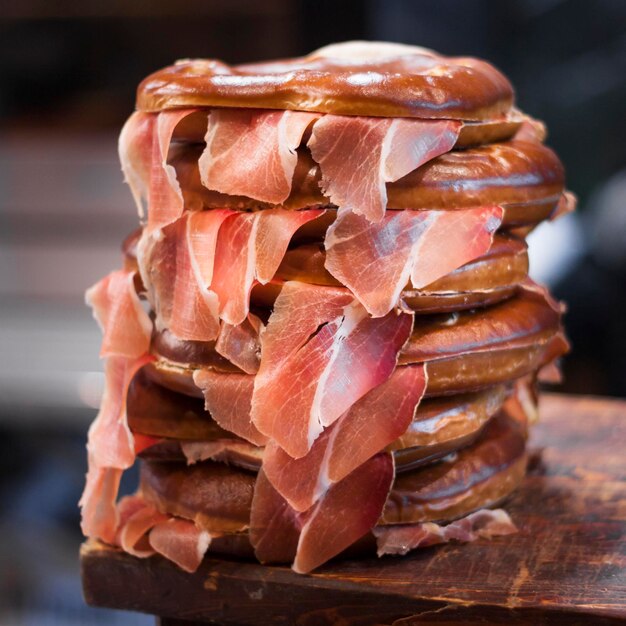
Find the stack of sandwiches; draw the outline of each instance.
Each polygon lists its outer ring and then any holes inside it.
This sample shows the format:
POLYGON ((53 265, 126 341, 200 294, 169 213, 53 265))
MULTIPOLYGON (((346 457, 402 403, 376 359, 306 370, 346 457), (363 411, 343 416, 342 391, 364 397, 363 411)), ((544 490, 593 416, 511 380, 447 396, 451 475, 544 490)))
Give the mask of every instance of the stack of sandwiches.
POLYGON ((569 349, 561 326, 562 306, 528 277, 527 234, 538 224, 575 208, 559 158, 543 144, 545 127, 514 107, 511 83, 489 63, 471 58, 449 58, 419 47, 395 44, 352 42, 328 46, 302 58, 235 66, 215 60, 185 60, 157 72, 140 83, 136 109, 122 130, 119 147, 122 167, 141 215, 141 228, 123 242, 123 265, 87 291, 87 299, 102 329, 106 382, 100 411, 89 432, 87 482, 81 503, 83 533, 141 558, 159 554, 191 572, 198 568, 206 553, 291 565, 296 572, 308 573, 334 557, 403 554, 422 546, 515 533, 514 522, 500 506, 525 478, 527 429, 537 415, 537 380, 559 377, 555 361, 569 349), (138 463, 140 479, 135 495, 117 497, 123 472, 138 463))

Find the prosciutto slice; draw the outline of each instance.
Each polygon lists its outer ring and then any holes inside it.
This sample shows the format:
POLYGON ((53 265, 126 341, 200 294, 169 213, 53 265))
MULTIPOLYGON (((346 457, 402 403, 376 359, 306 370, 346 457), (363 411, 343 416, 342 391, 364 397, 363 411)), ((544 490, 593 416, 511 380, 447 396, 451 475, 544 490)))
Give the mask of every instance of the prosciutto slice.
POLYGON ((254 374, 258 371, 260 362, 260 335, 264 328, 262 321, 253 314, 249 313, 245 320, 240 325, 233 325, 222 322, 220 333, 215 346, 216 351, 242 370, 248 374, 254 374))
POLYGON ((144 202, 147 198, 148 210, 148 226, 150 230, 164 226, 174 221, 182 214, 184 206, 183 197, 174 167, 167 163, 168 152, 175 128, 184 118, 196 111, 192 109, 169 110, 155 114, 135 112, 126 123, 120 135, 118 148, 123 171, 137 205, 140 216, 145 215, 144 202))
POLYGON ((394 311, 384 317, 375 319, 341 290, 287 281, 276 301, 274 310, 262 339, 262 356, 260 369, 255 379, 251 418, 258 430, 273 440, 291 456, 297 458, 304 456, 325 427, 330 426, 360 398, 389 378, 396 364, 398 353, 410 335, 413 319, 411 315, 394 311))
POLYGON ((324 494, 331 485, 343 479, 359 466, 402 435, 411 423, 426 386, 426 378, 423 365, 397 368, 388 380, 368 393, 358 401, 334 424, 324 431, 306 456, 294 460, 274 442, 267 444, 262 467, 273 486, 296 511, 306 511, 324 494))
POLYGON ((269 111, 249 109, 222 109, 210 111, 207 132, 205 137, 206 148, 199 160, 201 181, 208 189, 235 196, 243 196, 279 205, 288 198, 297 161, 297 149, 308 126, 320 115, 296 111, 269 111))
POLYGON ((325 241, 326 255, 325 266, 332 275, 350 289, 371 315, 378 317, 385 315, 397 304, 410 279, 414 288, 422 288, 487 252, 492 244, 494 233, 501 223, 503 213, 500 207, 493 206, 453 211, 389 211, 379 222, 372 224, 364 217, 351 213, 340 213, 327 232, 325 241))
POLYGON ((378 557, 386 554, 403 555, 414 549, 445 543, 452 541, 465 542, 475 541, 479 538, 488 538, 516 533, 517 529, 507 513, 502 509, 493 510, 482 509, 446 525, 440 525, 432 522, 417 524, 385 526, 379 526, 372 529, 377 541, 378 557))
POLYGON ((250 526, 249 530, 250 540, 254 548, 257 559, 262 563, 285 563, 293 561, 295 557, 302 525, 301 517, 274 488, 261 468, 257 476, 251 508, 250 526))
POLYGON ((134 439, 127 422, 126 405, 126 397, 131 380, 139 369, 152 360, 152 357, 146 355, 138 359, 132 360, 121 357, 110 357, 105 363, 105 386, 98 415, 89 429, 87 447, 90 463, 99 467, 107 467, 121 469, 126 469, 134 463, 135 457, 134 439))
POLYGON ((246 374, 222 373, 207 369, 200 369, 195 371, 193 376, 195 384, 202 390, 205 400, 205 407, 214 419, 222 428, 239 436, 256 445, 264 445, 268 439, 258 430, 251 420, 251 405, 254 383, 254 377, 246 374))
POLYGON ((124 551, 134 556, 141 558, 152 556, 155 552, 147 542, 147 534, 154 526, 168 520, 168 516, 158 511, 151 505, 145 502, 142 497, 136 495, 123 497, 118 504, 119 526, 117 531, 116 542, 124 551))
POLYGON ((450 120, 423 120, 403 118, 380 118, 356 116, 341 116, 328 114, 324 116, 314 124, 311 137, 307 144, 315 161, 319 164, 322 175, 321 188, 340 209, 340 213, 353 212, 377 223, 384 217, 387 204, 386 183, 396 181, 430 160, 452 149, 458 137, 462 123, 450 120))
POLYGON ((86 302, 92 308, 94 316, 103 331, 103 336, 100 353, 100 357, 120 356, 132 359, 137 358, 148 352, 152 330, 152 323, 148 315, 143 308, 134 286, 135 272, 122 270, 118 270, 111 273, 86 291, 86 302))
POLYGON ((252 213, 241 213, 230 216, 225 222, 220 230, 215 258, 215 268, 211 289, 218 295, 220 303, 220 317, 231 325, 238 325, 243 323, 249 311, 250 292, 256 280, 264 285, 273 278, 282 260, 293 235, 301 226, 321 216, 324 210, 289 211, 279 208, 275 208, 252 213))
POLYGON ((195 572, 202 561, 211 541, 211 536, 207 531, 198 529, 192 521, 175 518, 171 518, 155 525, 149 533, 149 544, 158 553, 177 564, 182 569, 191 573, 195 572))
POLYGON ((122 471, 133 464, 135 459, 134 439, 127 422, 126 407, 126 396, 131 379, 140 368, 152 359, 149 355, 138 359, 131 360, 120 357, 110 357, 105 364, 105 386, 99 413, 89 429, 87 446, 88 454, 88 468, 85 487, 79 505, 82 510, 81 527, 85 536, 99 538, 110 543, 114 541, 119 516, 115 507, 122 471))
POLYGON ((116 507, 116 501, 122 473, 122 469, 98 466, 90 456, 88 460, 88 469, 84 491, 79 502, 81 509, 81 530, 86 537, 94 537, 110 543, 114 543, 118 521, 118 515, 116 507))
POLYGON ((296 573, 307 573, 318 567, 353 544, 373 528, 380 516, 392 485, 395 472, 393 458, 389 453, 383 453, 373 457, 331 488, 314 506, 307 515, 300 534, 295 558, 292 568, 296 573))

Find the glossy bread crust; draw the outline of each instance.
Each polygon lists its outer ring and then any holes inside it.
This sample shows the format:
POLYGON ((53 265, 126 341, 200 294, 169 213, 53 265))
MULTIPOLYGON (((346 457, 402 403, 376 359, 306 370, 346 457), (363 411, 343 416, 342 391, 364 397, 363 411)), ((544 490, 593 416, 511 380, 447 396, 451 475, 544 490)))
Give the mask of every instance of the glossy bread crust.
POLYGON ((316 51, 306 57, 234 66, 212 59, 183 60, 150 75, 138 86, 137 109, 152 112, 181 107, 237 107, 299 110, 346 115, 458 119, 466 121, 489 120, 503 116, 513 107, 513 88, 505 76, 488 62, 468 57, 446 57, 422 48, 389 44, 349 42, 316 51))

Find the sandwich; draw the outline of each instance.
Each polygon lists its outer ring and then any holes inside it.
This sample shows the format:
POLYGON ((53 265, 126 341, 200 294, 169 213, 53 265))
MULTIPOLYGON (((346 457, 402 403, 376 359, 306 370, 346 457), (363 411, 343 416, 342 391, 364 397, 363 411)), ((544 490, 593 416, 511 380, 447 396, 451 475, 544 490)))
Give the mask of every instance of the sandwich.
POLYGON ((119 149, 123 172, 139 211, 141 227, 124 240, 121 266, 88 290, 86 299, 103 331, 105 387, 100 410, 88 433, 88 474, 81 502, 83 534, 142 558, 158 555, 193 573, 207 553, 288 565, 299 573, 309 573, 334 558, 397 555, 440 542, 468 541, 516 532, 515 523, 501 506, 525 478, 528 428, 537 417, 537 381, 558 379, 558 359, 569 350, 562 324, 563 305, 528 277, 527 234, 539 223, 575 209, 575 197, 565 189, 563 166, 545 143, 545 127, 516 108, 511 84, 494 66, 474 58, 448 57, 412 45, 350 42, 327 46, 305 57, 235 66, 216 60, 184 60, 150 75, 138 86, 137 107, 121 131, 119 149), (140 478, 134 494, 119 498, 121 474, 137 464, 140 478))

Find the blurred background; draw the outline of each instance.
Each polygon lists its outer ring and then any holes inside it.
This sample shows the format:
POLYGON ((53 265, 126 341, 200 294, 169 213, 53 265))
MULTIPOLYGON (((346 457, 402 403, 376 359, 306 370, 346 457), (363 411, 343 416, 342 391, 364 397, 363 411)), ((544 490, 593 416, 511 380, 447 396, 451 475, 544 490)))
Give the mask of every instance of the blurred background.
POLYGON ((99 332, 83 302, 83 290, 120 263, 119 242, 137 225, 134 205, 123 183, 116 152, 117 132, 133 108, 135 86, 146 74, 183 57, 217 57, 232 63, 303 54, 330 42, 358 38, 388 40, 422 45, 449 54, 477 55, 493 62, 512 78, 521 108, 549 125, 549 142, 565 162, 569 185, 580 197, 579 213, 539 228, 532 236, 532 273, 570 304, 566 324, 575 351, 565 360, 564 392, 626 396, 626 131, 626 3, 619 0, 369 0, 187 0, 85 1, 0 0, 0 490, 0 624, 152 624, 151 618, 83 607, 78 574, 79 517, 76 506, 83 484, 86 428, 95 415, 100 385, 99 332))

